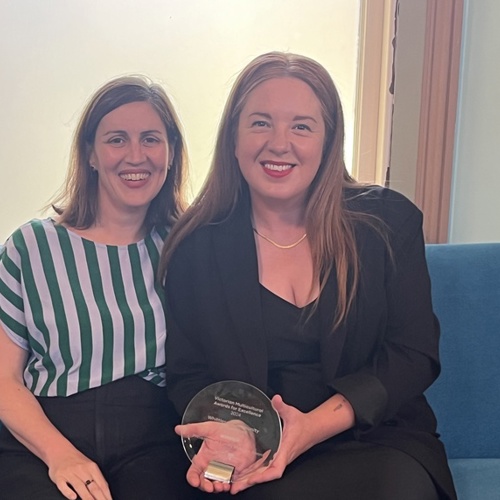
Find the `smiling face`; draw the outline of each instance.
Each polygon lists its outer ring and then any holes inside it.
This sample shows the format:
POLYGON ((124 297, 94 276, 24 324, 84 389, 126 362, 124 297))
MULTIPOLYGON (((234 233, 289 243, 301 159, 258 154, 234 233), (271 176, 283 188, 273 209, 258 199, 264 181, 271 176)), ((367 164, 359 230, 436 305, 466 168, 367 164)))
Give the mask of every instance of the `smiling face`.
POLYGON ((98 172, 98 211, 101 218, 114 213, 140 213, 145 215, 151 202, 156 196, 166 180, 169 160, 168 138, 165 127, 159 115, 148 102, 133 102, 118 107, 103 117, 97 128, 90 158, 90 163, 98 172))
POLYGON ((307 192, 320 166, 325 135, 325 126, 322 114, 321 104, 311 88, 304 81, 291 77, 270 79, 257 86, 250 94, 240 114, 237 133, 235 154, 242 174, 248 184, 253 202, 257 201, 304 204, 307 192))

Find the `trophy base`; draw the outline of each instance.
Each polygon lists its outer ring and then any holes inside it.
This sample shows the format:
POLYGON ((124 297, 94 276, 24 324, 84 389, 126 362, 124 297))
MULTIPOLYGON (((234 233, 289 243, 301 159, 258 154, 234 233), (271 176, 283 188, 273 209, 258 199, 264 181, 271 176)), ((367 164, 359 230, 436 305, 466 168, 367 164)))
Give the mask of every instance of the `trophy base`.
POLYGON ((233 466, 216 461, 211 461, 208 466, 203 476, 207 479, 226 483, 230 483, 231 481, 234 470, 233 466))

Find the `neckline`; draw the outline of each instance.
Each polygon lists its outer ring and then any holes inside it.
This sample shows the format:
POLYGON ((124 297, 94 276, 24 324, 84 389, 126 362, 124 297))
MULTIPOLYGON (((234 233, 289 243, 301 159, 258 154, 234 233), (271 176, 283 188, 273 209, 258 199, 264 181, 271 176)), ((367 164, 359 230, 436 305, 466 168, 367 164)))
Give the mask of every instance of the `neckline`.
POLYGON ((146 240, 153 232, 154 227, 150 232, 146 234, 144 238, 135 242, 120 245, 114 244, 109 244, 96 241, 89 238, 84 237, 65 225, 58 223, 54 218, 50 217, 48 219, 51 223, 53 227, 56 231, 63 230, 68 234, 70 238, 77 239, 83 242, 87 242, 97 247, 104 248, 114 248, 118 249, 122 248, 126 249, 132 246, 140 246, 144 245, 146 240))
POLYGON ((261 290, 262 290, 274 297, 283 303, 288 305, 299 311, 302 311, 312 307, 317 298, 312 300, 312 301, 307 304, 303 306, 298 306, 282 297, 263 285, 263 284, 259 283, 261 290))

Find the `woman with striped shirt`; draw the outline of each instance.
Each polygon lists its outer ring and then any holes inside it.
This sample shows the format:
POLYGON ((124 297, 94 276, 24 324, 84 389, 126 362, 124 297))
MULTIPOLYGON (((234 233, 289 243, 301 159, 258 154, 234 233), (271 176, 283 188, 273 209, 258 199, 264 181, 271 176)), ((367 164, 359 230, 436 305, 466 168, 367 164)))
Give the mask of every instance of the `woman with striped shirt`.
POLYGON ((178 119, 164 89, 141 77, 121 77, 105 84, 90 100, 76 129, 70 168, 65 188, 52 204, 57 214, 52 218, 30 221, 15 231, 7 241, 0 258, 0 419, 3 424, 0 433, 0 489, 3 500, 24 498, 102 500, 188 498, 183 451, 171 428, 176 417, 165 395, 164 350, 166 331, 162 291, 155 279, 159 257, 168 229, 184 209, 183 182, 185 178, 186 156, 178 119))

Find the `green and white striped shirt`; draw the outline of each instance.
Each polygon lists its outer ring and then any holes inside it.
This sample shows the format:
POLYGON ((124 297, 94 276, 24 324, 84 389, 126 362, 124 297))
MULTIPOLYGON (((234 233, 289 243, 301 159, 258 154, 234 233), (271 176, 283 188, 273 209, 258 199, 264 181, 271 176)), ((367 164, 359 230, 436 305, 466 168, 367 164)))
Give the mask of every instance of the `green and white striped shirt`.
POLYGON ((66 396, 108 383, 126 376, 136 374, 160 386, 165 386, 164 366, 165 362, 164 348, 166 333, 163 292, 155 279, 160 253, 167 230, 161 234, 155 229, 143 241, 125 246, 115 246, 100 244, 85 239, 48 219, 36 219, 22 226, 8 239, 0 258, 0 321, 8 336, 18 345, 30 353, 24 375, 25 385, 37 396, 66 396))

